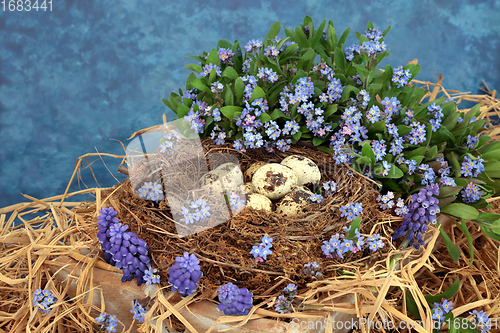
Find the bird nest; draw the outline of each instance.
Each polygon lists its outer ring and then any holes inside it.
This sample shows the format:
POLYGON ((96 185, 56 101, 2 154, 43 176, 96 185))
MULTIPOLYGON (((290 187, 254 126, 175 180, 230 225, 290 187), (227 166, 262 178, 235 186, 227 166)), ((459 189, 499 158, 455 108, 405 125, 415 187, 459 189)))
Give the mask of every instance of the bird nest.
MULTIPOLYGON (((108 193, 117 204, 118 218, 149 245, 154 266, 159 269, 164 285, 168 286, 168 269, 183 252, 193 253, 199 258, 204 275, 200 281, 201 292, 210 295, 221 285, 230 281, 247 288, 257 296, 269 293, 279 287, 279 283, 292 282, 305 289, 311 278, 304 274, 304 264, 315 261, 322 267, 324 278, 338 276, 338 271, 347 261, 351 267, 369 267, 386 256, 394 248, 389 240, 392 233, 391 223, 400 219, 379 210, 376 199, 379 194, 372 181, 344 166, 337 166, 328 154, 303 146, 294 146, 289 151, 271 154, 262 149, 241 153, 234 151, 229 143, 218 147, 209 140, 203 140, 204 153, 219 157, 211 160, 212 168, 227 162, 229 155, 238 157, 243 172, 255 162, 279 162, 287 156, 296 155, 307 157, 316 163, 321 171, 322 181, 333 181, 337 183, 338 191, 320 204, 314 203, 304 208, 303 213, 297 216, 287 216, 272 212, 246 209, 235 215, 228 221, 191 235, 180 237, 177 233, 180 224, 174 220, 169 203, 164 200, 157 203, 139 198, 137 194, 138 185, 134 187, 131 181, 127 180, 108 193), (381 250, 374 252, 367 249, 354 253, 350 252, 343 258, 326 258, 321 249, 322 243, 337 233, 343 234, 343 227, 351 224, 342 216, 339 208, 349 203, 361 203, 363 208, 362 220, 360 231, 362 235, 369 236, 375 233, 381 234, 386 244, 381 250), (252 246, 259 243, 265 233, 273 238, 273 254, 264 262, 257 262, 250 253, 252 246)), ((161 153, 149 158, 149 170, 168 170, 175 161, 161 153)), ((129 172, 142 174, 138 178, 143 181, 159 181, 155 175, 149 176, 141 164, 129 172)), ((184 175, 179 179, 199 179, 202 175, 197 168, 184 171, 189 174, 198 173, 195 177, 184 175)))

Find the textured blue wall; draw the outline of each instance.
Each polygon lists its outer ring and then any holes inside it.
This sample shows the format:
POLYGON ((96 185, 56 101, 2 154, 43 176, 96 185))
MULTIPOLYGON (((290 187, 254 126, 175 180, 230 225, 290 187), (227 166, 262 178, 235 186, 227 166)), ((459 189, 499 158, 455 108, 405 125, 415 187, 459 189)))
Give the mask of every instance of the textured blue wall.
MULTIPOLYGON (((309 14, 318 25, 323 19, 331 19, 339 32, 350 26, 354 29, 348 42, 354 42, 354 30, 363 31, 370 19, 381 31, 391 24, 393 28, 385 40, 392 53, 386 62, 394 66, 403 65, 417 57, 423 68, 417 79, 436 81, 435 74, 441 70, 445 78, 444 84, 451 89, 477 92, 483 78, 491 88, 500 88, 499 50, 500 46, 500 1, 464 1, 450 0, 348 1, 305 0, 292 5, 290 1, 194 1, 188 2, 143 0, 97 1, 54 0, 52 12, 12 12, 0 10, 0 181, 0 207, 22 201, 24 193, 40 198, 63 193, 74 167, 76 157, 89 152, 123 153, 121 145, 110 138, 125 142, 132 132, 160 123, 163 111, 171 120, 173 116, 161 102, 161 98, 182 87, 189 72, 182 67, 191 61, 184 56, 213 49, 219 39, 238 40, 244 45, 251 38, 263 38, 274 21, 280 20, 283 26, 296 27, 309 14)), ((101 186, 112 186, 115 182, 99 160, 93 167, 101 186)), ((115 172, 118 162, 112 159, 105 159, 110 169, 115 172)), ((89 171, 82 174, 88 185, 95 186, 89 171)), ((76 183, 71 190, 78 190, 76 183)))

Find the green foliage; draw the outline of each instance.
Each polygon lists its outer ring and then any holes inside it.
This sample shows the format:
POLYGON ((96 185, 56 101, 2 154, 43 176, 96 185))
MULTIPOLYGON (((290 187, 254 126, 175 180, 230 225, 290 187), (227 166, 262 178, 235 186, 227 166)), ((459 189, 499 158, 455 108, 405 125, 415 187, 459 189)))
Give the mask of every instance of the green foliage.
POLYGON ((273 24, 264 38, 254 45, 220 40, 216 48, 200 55, 188 56, 197 63, 186 65, 191 72, 186 81, 186 91, 172 94, 162 102, 180 117, 189 116, 190 123, 199 119, 203 125, 199 136, 211 136, 214 129, 226 131, 226 140, 239 140, 244 149, 266 146, 270 149, 285 150, 300 140, 312 144, 319 150, 333 154, 333 163, 351 163, 356 170, 368 171, 375 181, 383 185, 382 191, 393 190, 396 197, 406 198, 427 184, 437 182, 448 185, 441 189, 439 198, 442 212, 467 220, 476 220, 487 235, 494 238, 500 238, 499 219, 478 221, 478 209, 487 206, 486 198, 500 194, 500 142, 489 143, 489 136, 482 136, 484 121, 475 119, 480 115, 479 104, 464 114, 459 112, 455 103, 443 97, 432 101, 422 99, 428 90, 407 83, 414 79, 421 69, 419 65, 409 64, 398 68, 398 64, 377 68, 381 61, 389 55, 384 39, 391 27, 379 34, 374 30, 363 33, 356 32, 357 45, 345 45, 351 28, 341 33, 336 32, 333 22, 325 20, 315 27, 311 18, 307 17, 299 27, 282 27, 278 21, 273 24), (467 204, 463 199, 463 189, 471 182, 479 184, 483 196, 476 202, 467 204), (480 166, 476 172, 470 174, 463 170, 468 159, 480 166), (249 131, 262 137, 258 144, 247 141, 244 135, 249 131), (233 54, 227 60, 219 54, 222 47, 233 54), (221 114, 221 120, 211 116, 216 108, 221 114), (258 121, 256 125, 246 125, 243 119, 258 121), (291 124, 297 124, 295 131, 284 131, 291 124), (374 141, 383 146, 382 151, 375 149, 374 141), (379 109, 377 117, 372 117, 371 111, 379 109), (265 106, 259 111, 253 103, 265 106), (213 87, 221 83, 222 92, 213 87), (270 128, 278 128, 277 135, 270 128))

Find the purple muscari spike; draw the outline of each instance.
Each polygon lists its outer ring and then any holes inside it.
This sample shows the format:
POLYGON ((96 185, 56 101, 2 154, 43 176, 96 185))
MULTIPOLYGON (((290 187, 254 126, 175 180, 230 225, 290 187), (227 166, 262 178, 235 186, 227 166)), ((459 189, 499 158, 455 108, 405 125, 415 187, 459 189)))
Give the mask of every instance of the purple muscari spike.
POLYGON ((189 255, 189 252, 184 252, 183 256, 176 257, 176 263, 170 267, 169 272, 170 277, 168 281, 172 286, 172 291, 179 291, 180 294, 185 297, 195 292, 197 288, 197 284, 199 279, 203 274, 199 265, 199 261, 194 254, 189 255))
POLYGON ((253 294, 245 288, 239 288, 235 285, 230 282, 218 288, 219 294, 219 299, 220 303, 217 308, 219 311, 223 311, 225 315, 246 315, 253 306, 253 294))
POLYGON ((98 216, 99 230, 97 235, 107 262, 114 265, 123 271, 122 282, 129 281, 135 276, 137 276, 137 284, 140 285, 143 281, 142 277, 150 264, 150 260, 148 256, 148 247, 145 241, 138 238, 138 236, 132 232, 127 231, 128 225, 122 225, 116 217, 117 213, 112 206, 108 208, 104 208, 99 212, 102 213, 98 216))
POLYGON ((409 245, 414 245, 417 249, 424 244, 422 237, 423 233, 427 231, 429 222, 435 224, 437 220, 435 215, 440 212, 438 204, 439 200, 433 196, 439 195, 439 184, 433 184, 421 189, 418 194, 412 194, 409 206, 409 212, 404 216, 404 220, 400 227, 394 231, 393 239, 404 237, 409 241, 409 245))

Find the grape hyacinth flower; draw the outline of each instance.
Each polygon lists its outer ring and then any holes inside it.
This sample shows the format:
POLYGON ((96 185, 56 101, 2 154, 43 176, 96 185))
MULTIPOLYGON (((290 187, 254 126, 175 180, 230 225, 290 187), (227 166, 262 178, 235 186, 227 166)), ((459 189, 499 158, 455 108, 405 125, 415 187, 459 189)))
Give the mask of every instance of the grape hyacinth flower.
POLYGON ((225 315, 237 315, 239 316, 248 314, 253 305, 253 294, 246 288, 240 288, 232 283, 230 282, 218 288, 219 295, 218 298, 221 303, 217 306, 218 311, 223 311, 225 315))
POLYGON ((315 261, 313 262, 309 262, 305 264, 304 265, 304 274, 307 274, 305 275, 310 276, 318 278, 322 277, 322 273, 320 271, 320 265, 315 261))
POLYGON ((461 191, 462 198, 463 202, 468 203, 473 203, 477 201, 482 197, 483 191, 476 185, 471 182, 461 191))
POLYGON ((111 332, 116 332, 116 329, 118 322, 116 318, 116 315, 112 315, 105 313, 99 313, 101 314, 97 317, 95 319, 97 323, 102 325, 102 327, 105 327, 106 331, 111 332))
POLYGON ((51 291, 38 289, 34 292, 32 301, 35 308, 38 308, 38 310, 47 314, 51 312, 51 306, 52 306, 58 301, 54 294, 50 292, 51 291))
POLYGON ((149 268, 144 272, 143 280, 145 281, 146 285, 156 284, 160 283, 160 276, 158 273, 158 269, 152 269, 151 267, 147 267, 149 268))
POLYGON ((189 252, 184 252, 183 256, 179 256, 174 260, 176 260, 175 264, 171 266, 168 272, 170 276, 168 281, 172 286, 172 291, 179 291, 180 294, 185 297, 192 294, 196 291, 199 278, 203 276, 203 274, 200 267, 198 258, 193 254, 189 255, 189 252))
POLYGON ((254 245, 251 251, 250 250, 250 254, 252 254, 256 260, 256 262, 262 262, 266 260, 267 259, 267 255, 271 255, 273 253, 271 250, 273 238, 271 238, 266 234, 258 245, 254 245))
POLYGON ((409 245, 414 245, 417 249, 424 244, 422 237, 423 233, 427 230, 428 223, 436 224, 437 221, 436 216, 440 211, 438 204, 439 200, 433 196, 439 195, 439 188, 438 184, 433 184, 421 189, 418 194, 412 194, 409 207, 409 212, 404 216, 404 220, 400 227, 394 231, 393 239, 404 237, 409 243, 409 245))
POLYGON ((137 285, 142 284, 144 273, 150 265, 150 260, 148 256, 148 247, 145 241, 141 239, 134 233, 126 231, 128 226, 121 224, 116 217, 117 213, 113 207, 101 209, 98 219, 98 231, 97 235, 107 262, 115 266, 123 271, 122 282, 129 281, 135 276, 137 277, 137 285))
POLYGON ((137 300, 135 300, 134 307, 133 305, 132 310, 129 311, 134 314, 133 319, 136 320, 141 323, 144 322, 145 318, 144 316, 146 313, 147 312, 140 303, 139 304, 137 300))

